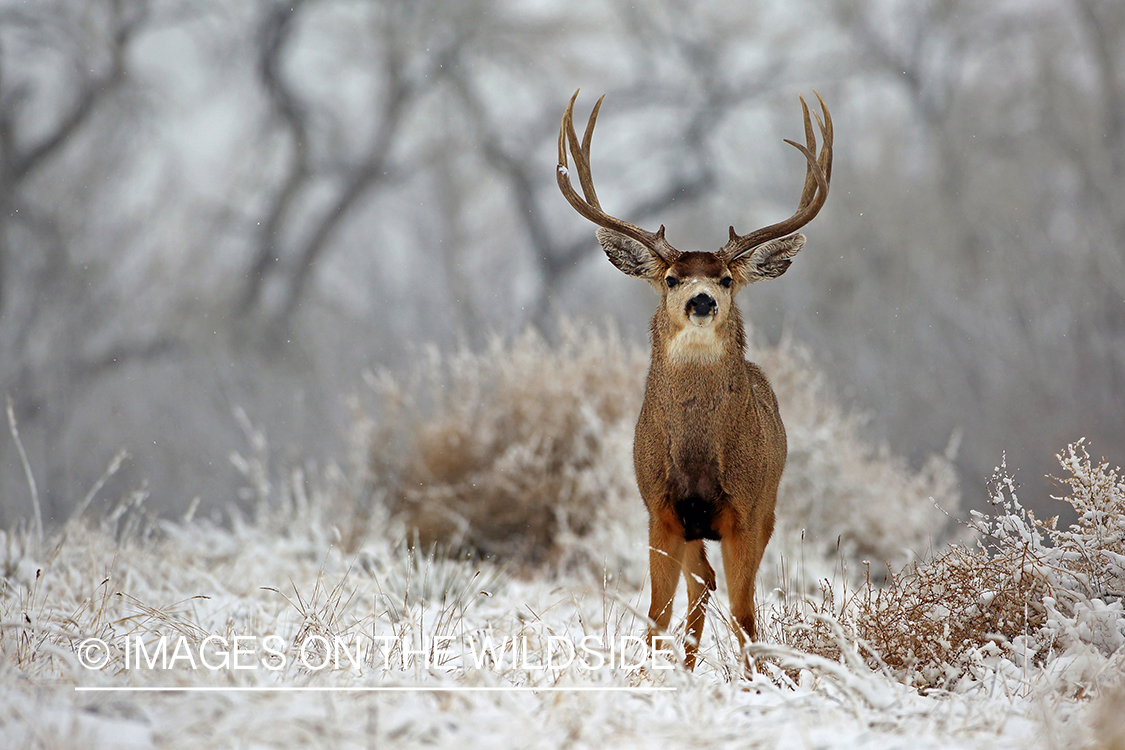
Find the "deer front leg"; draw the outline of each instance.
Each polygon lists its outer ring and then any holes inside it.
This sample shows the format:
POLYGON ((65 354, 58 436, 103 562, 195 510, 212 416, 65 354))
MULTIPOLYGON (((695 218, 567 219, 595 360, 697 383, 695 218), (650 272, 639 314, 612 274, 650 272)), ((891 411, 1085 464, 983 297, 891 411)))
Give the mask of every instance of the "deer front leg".
POLYGON ((650 519, 649 551, 650 563, 651 593, 649 639, 651 645, 655 636, 666 634, 672 612, 672 604, 681 571, 685 542, 682 535, 673 523, 669 523, 670 519, 661 516, 670 515, 670 511, 665 514, 654 513, 650 519))
POLYGON ((685 667, 691 671, 695 666, 697 650, 701 641, 705 620, 705 611, 709 598, 709 592, 716 589, 715 572, 707 560, 703 540, 697 540, 686 544, 683 559, 683 570, 687 586, 688 599, 687 634, 685 645, 685 667))
POLYGON ((731 613, 741 652, 747 640, 753 641, 757 639, 755 611, 755 590, 756 576, 772 526, 770 522, 768 531, 762 523, 763 529, 747 528, 748 524, 738 524, 722 537, 723 565, 729 591, 731 613))

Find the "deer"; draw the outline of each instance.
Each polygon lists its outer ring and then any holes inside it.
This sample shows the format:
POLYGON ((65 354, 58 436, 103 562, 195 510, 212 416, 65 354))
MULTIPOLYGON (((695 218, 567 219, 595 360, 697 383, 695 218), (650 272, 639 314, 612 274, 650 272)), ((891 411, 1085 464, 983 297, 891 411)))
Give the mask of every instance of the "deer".
POLYGON ((680 574, 685 578, 688 596, 683 666, 690 672, 695 666, 710 593, 716 589, 716 577, 706 555, 705 540, 719 541, 732 619, 744 664, 748 666, 746 644, 758 640, 754 595, 757 572, 774 528, 777 494, 787 455, 787 440, 775 393, 760 366, 745 360, 746 336, 736 296, 746 285, 783 275, 807 239, 796 231, 811 222, 826 202, 831 177, 833 129, 828 107, 814 90, 823 118, 814 112, 822 143, 818 154, 809 108, 802 96, 805 144, 784 139, 804 156, 807 170, 798 208, 788 219, 739 236, 731 225, 727 243, 717 252, 679 251, 666 240, 664 224, 654 233, 604 212, 595 191, 590 168, 591 138, 604 95, 593 107, 581 142, 572 123, 577 90, 565 110, 559 132, 557 179, 562 194, 577 213, 597 226, 596 238, 610 262, 624 274, 646 280, 661 297, 650 323, 651 360, 634 437, 633 457, 637 484, 648 513, 651 600, 648 615, 648 643, 667 635, 680 574), (584 198, 577 195, 570 178, 567 150, 573 158, 584 198))

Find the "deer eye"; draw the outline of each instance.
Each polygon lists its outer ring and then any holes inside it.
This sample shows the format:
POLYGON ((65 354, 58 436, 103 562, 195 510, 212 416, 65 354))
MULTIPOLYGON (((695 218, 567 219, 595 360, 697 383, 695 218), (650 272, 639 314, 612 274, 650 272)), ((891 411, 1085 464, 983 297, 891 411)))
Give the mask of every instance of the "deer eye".
POLYGON ((679 283, 678 279, 672 276, 668 276, 666 279, 666 283, 669 288, 673 288, 679 283))
POLYGON ((732 277, 725 277, 720 280, 720 285, 724 288, 731 288, 733 281, 732 277))

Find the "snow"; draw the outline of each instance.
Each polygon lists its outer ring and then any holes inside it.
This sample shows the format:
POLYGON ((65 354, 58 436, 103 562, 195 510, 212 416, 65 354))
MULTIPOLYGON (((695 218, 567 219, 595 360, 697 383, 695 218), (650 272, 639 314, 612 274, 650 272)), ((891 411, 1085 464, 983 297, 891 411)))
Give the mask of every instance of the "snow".
MULTIPOLYGON (((741 676, 732 656, 733 636, 713 610, 695 674, 652 659, 642 668, 541 668, 548 644, 625 642, 630 665, 638 659, 644 591, 613 579, 613 571, 502 571, 490 565, 434 558, 390 539, 369 539, 355 552, 340 550, 333 509, 314 498, 308 503, 221 525, 206 520, 144 525, 113 516, 98 523, 73 521, 42 543, 21 529, 4 535, 0 697, 0 746, 67 748, 372 746, 501 747, 1024 748, 1057 744, 1059 737, 1084 737, 1097 704, 1058 690, 1054 679, 1004 681, 998 674, 958 691, 922 694, 859 663, 838 663, 764 642, 751 652, 788 670, 765 665, 750 680, 741 676), (283 667, 209 668, 181 659, 164 669, 124 655, 140 641, 150 657, 163 637, 171 657, 177 643, 229 643, 238 636, 248 648, 270 635, 287 662, 283 667), (362 663, 310 670, 299 663, 292 646, 312 635, 342 639, 362 663), (529 644, 525 659, 477 665, 466 645, 485 636, 529 644), (390 658, 371 645, 378 635, 390 643, 428 644, 436 635, 451 654, 390 658), (83 668, 78 644, 94 638, 106 643, 106 666, 83 668), (36 560, 38 574, 28 577, 27 562, 36 560)), ((1084 672, 1107 664, 1103 656, 1077 644, 1049 667, 1060 674, 1084 672)), ((1110 614, 1103 608, 1081 612, 1082 627, 1099 629, 1110 614)))

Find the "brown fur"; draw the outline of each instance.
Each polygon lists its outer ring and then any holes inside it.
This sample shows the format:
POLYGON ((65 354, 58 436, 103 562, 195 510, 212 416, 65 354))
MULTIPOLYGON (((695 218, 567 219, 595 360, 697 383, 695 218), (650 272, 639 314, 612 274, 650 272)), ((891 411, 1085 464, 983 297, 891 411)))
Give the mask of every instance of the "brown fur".
MULTIPOLYGON (((686 540, 684 526, 675 504, 694 493, 713 507, 712 530, 720 538, 733 619, 740 641, 756 638, 754 587, 758 566, 773 530, 776 495, 786 456, 786 438, 773 389, 759 367, 744 360, 745 337, 740 313, 729 293, 725 318, 718 333, 723 347, 716 361, 672 361, 667 355, 668 342, 688 321, 675 321, 669 305, 667 287, 651 323, 652 361, 635 436, 634 459, 638 484, 650 516, 651 635, 667 630, 679 576, 682 569, 689 593, 687 665, 691 669, 702 632, 709 591, 715 588, 715 574, 707 560, 702 539, 686 540)), ((714 276, 715 256, 690 267, 678 269, 682 276, 705 271, 714 276)))

